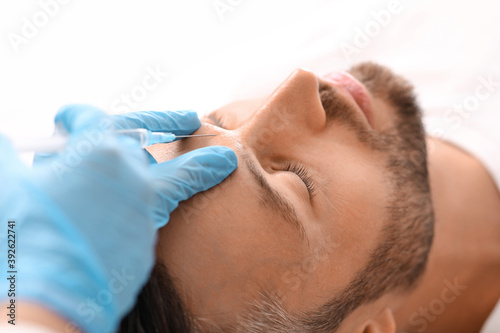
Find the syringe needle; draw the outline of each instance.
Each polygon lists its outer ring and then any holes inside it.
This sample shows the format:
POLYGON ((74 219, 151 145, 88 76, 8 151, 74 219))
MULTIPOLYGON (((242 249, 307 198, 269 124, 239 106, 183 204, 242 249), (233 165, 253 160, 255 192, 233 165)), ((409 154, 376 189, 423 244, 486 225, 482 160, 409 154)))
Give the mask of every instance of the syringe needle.
POLYGON ((196 135, 176 135, 175 138, 182 138, 197 137, 214 136, 216 136, 216 134, 200 134, 196 135))

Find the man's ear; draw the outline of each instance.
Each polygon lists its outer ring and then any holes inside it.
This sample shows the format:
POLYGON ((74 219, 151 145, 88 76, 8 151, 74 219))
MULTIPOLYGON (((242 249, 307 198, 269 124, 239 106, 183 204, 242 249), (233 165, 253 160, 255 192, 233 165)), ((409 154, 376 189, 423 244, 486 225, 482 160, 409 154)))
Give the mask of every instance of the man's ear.
POLYGON ((359 332, 366 333, 396 333, 396 325, 393 313, 390 308, 384 308, 377 316, 367 321, 359 332))

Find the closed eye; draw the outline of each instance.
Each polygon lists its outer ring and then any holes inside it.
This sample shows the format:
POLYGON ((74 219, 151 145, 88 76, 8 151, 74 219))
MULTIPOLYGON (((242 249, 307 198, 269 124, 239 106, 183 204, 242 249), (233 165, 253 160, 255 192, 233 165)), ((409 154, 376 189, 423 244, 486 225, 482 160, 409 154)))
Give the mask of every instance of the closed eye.
POLYGON ((223 129, 228 129, 224 126, 224 122, 222 118, 214 112, 213 112, 208 115, 205 117, 212 121, 213 124, 223 129))
POLYGON ((315 183, 310 176, 306 167, 298 163, 292 163, 288 162, 285 166, 283 170, 284 171, 288 172, 292 172, 296 174, 302 180, 306 187, 310 198, 311 200, 315 195, 315 187, 316 187, 315 183))

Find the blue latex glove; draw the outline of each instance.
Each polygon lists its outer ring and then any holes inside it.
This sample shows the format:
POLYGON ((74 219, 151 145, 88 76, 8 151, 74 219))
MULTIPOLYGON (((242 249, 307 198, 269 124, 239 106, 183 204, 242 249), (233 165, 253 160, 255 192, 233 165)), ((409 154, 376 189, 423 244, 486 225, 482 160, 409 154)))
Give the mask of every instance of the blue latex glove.
MULTIPOLYGON (((188 165, 177 159, 159 164, 156 161, 145 149, 144 151, 149 160, 150 165, 150 170, 155 179, 154 185, 156 188, 156 192, 162 203, 157 205, 155 210, 156 218, 156 227, 161 229, 168 221, 169 215, 178 205, 180 201, 186 200, 186 196, 191 197, 194 193, 205 190, 207 183, 203 178, 197 178, 204 175, 202 174, 214 172, 219 173, 219 169, 211 170, 204 167, 203 163, 188 165), (185 176, 186 170, 189 177, 185 176), (178 167, 180 163, 183 167, 178 167)), ((125 129, 144 128, 154 132, 170 132, 176 135, 185 135, 190 134, 197 130, 201 125, 201 123, 196 112, 192 111, 160 112, 156 111, 144 111, 113 116, 113 122, 116 129, 125 129)), ((217 184, 225 178, 227 173, 210 175, 209 178, 213 177, 217 184)), ((229 154, 228 158, 237 164, 236 156, 232 151, 228 151, 223 147, 225 153, 229 154)), ((202 154, 203 149, 197 151, 202 154)))
MULTIPOLYGON (((87 332, 114 332, 121 318, 131 309, 138 293, 147 279, 153 264, 157 226, 166 223, 171 212, 179 202, 218 183, 236 168, 236 155, 227 147, 209 147, 193 151, 166 163, 149 165, 143 150, 131 139, 101 132, 100 124, 107 119, 113 119, 96 109, 84 106, 72 106, 62 110, 56 118, 72 134, 65 151, 29 169, 20 162, 8 142, 0 136, 0 214, 3 225, 0 230, 0 243, 6 244, 7 220, 16 219, 16 265, 18 281, 17 300, 33 301, 51 309, 87 332), (103 135, 99 142, 97 133, 103 135)), ((164 113, 164 124, 161 113, 146 113, 135 118, 145 126, 151 126, 154 118, 161 127, 183 125, 183 120, 171 122, 175 115, 164 113)), ((117 126, 130 126, 133 115, 116 118, 117 126)), ((0 290, 8 290, 8 280, 0 279, 0 290)), ((5 248, 0 255, 2 268, 7 261, 5 248)), ((183 116, 195 118, 189 114, 183 116)))

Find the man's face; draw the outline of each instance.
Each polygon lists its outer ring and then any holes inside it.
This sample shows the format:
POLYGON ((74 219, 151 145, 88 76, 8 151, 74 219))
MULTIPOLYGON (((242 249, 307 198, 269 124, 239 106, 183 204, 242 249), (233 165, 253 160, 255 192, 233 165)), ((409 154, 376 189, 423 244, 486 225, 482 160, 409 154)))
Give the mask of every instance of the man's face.
POLYGON ((367 263, 371 254, 381 241, 388 220, 386 208, 395 194, 388 163, 390 148, 383 136, 396 126, 397 112, 393 106, 368 92, 347 73, 320 78, 308 71, 296 70, 265 100, 234 103, 220 109, 204 119, 201 128, 194 134, 217 133, 214 137, 181 140, 172 144, 152 146, 149 150, 160 163, 194 149, 212 145, 222 145, 232 148, 238 156, 238 169, 221 184, 181 204, 161 231, 157 249, 159 261, 164 262, 176 280, 180 295, 193 315, 222 325, 236 320, 252 300, 256 300, 263 291, 279 295, 286 309, 293 313, 304 313, 315 309, 346 288, 367 263))

